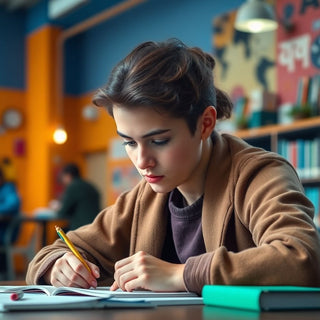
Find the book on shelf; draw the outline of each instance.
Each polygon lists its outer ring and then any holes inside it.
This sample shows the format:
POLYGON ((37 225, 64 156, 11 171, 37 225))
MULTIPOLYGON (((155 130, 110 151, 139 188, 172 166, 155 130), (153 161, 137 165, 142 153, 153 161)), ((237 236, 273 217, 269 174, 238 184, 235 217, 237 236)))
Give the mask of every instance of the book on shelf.
POLYGON ((316 74, 312 76, 304 76, 299 79, 297 91, 296 106, 308 106, 310 109, 310 116, 316 116, 320 114, 320 74, 316 74))
POLYGON ((310 78, 309 90, 308 101, 311 107, 311 114, 315 116, 320 114, 320 75, 318 74, 310 78))
POLYGON ((315 209, 314 220, 315 223, 318 228, 320 228, 320 187, 305 187, 305 193, 308 198, 312 203, 315 209))
POLYGON ((205 285, 202 292, 204 304, 210 306, 226 308, 239 309, 255 311, 295 310, 310 309, 320 309, 320 288, 299 287, 289 286, 239 286, 217 285, 205 285))
POLYGON ((292 140, 280 139, 278 142, 278 153, 288 160, 292 164, 296 170, 298 174, 301 179, 320 179, 320 137, 317 137, 313 139, 302 139, 292 140))

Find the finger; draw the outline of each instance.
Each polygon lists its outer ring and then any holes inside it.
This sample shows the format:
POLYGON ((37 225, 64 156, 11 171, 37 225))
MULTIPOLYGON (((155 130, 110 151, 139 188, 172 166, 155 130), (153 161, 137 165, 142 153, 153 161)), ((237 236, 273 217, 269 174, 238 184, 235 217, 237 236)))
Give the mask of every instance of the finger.
POLYGON ((119 289, 119 287, 116 281, 114 281, 114 282, 110 288, 110 291, 117 291, 115 290, 119 289))
POLYGON ((115 265, 114 269, 115 267, 115 271, 116 270, 125 266, 126 265, 130 264, 132 261, 134 256, 130 256, 130 257, 125 258, 116 262, 115 265))
POLYGON ((73 274, 67 274, 68 277, 71 277, 71 280, 80 281, 83 283, 78 277, 74 276, 74 273, 84 280, 90 288, 91 286, 94 287, 98 286, 97 285, 97 281, 92 272, 89 272, 87 269, 80 260, 73 255, 71 256, 73 257, 68 258, 67 262, 68 262, 70 266, 73 270, 73 274))
POLYGON ((133 271, 127 272, 125 273, 120 276, 116 281, 118 285, 122 290, 127 291, 128 291, 126 285, 126 284, 132 280, 137 278, 138 276, 137 272, 135 270, 131 270, 133 271))
POLYGON ((65 286, 60 280, 56 280, 55 283, 56 284, 52 284, 56 287, 61 287, 65 286))
POLYGON ((64 286, 73 287, 90 288, 91 285, 88 284, 88 282, 75 272, 66 259, 59 259, 56 263, 52 273, 52 280, 51 282, 56 286, 61 286, 60 283, 64 286))
POLYGON ((126 291, 130 292, 137 289, 142 290, 140 289, 144 290, 144 289, 148 290, 148 287, 147 282, 144 276, 142 275, 143 276, 136 277, 130 280, 125 283, 124 288, 123 290, 126 291))
POLYGON ((100 271, 99 267, 92 263, 88 261, 86 261, 89 266, 89 268, 90 268, 93 275, 96 279, 100 278, 100 271))
POLYGON ((129 264, 123 266, 117 269, 114 274, 114 279, 115 281, 122 290, 123 288, 123 280, 126 280, 128 276, 127 277, 124 275, 130 274, 135 269, 133 263, 129 263, 129 264))
POLYGON ((84 285, 76 279, 72 280, 70 280, 68 276, 61 270, 58 270, 60 271, 53 274, 52 284, 56 287, 64 286, 69 287, 81 287, 86 288, 85 283, 84 284, 84 285))

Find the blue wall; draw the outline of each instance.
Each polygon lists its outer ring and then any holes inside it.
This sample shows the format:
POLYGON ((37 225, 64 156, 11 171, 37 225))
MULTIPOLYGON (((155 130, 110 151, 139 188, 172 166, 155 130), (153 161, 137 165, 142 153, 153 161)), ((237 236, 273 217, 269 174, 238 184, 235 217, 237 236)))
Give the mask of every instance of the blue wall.
MULTIPOLYGON (((216 16, 239 7, 244 0, 229 0, 225 1, 215 0, 148 0, 147 2, 136 7, 91 29, 68 40, 65 45, 65 93, 75 95, 84 94, 95 90, 106 82, 113 66, 128 53, 134 47, 141 42, 149 40, 163 40, 174 37, 179 38, 187 44, 193 46, 198 46, 207 52, 212 52, 212 19, 216 16)), ((7 11, 0 6, 0 86, 21 89, 25 88, 25 36, 31 32, 47 23, 59 25, 66 28, 84 19, 91 14, 104 10, 106 6, 111 6, 120 0, 100 1, 90 2, 92 6, 88 7, 84 6, 68 16, 54 21, 49 21, 47 14, 47 0, 42 0, 27 11, 7 11)))
POLYGON ((0 8, 0 87, 19 89, 24 89, 25 85, 25 44, 24 40, 25 32, 25 15, 23 11, 10 12, 0 8))
POLYGON ((106 82, 112 67, 134 47, 141 42, 149 40, 163 40, 174 37, 179 38, 187 44, 193 46, 197 46, 208 52, 212 52, 212 19, 216 16, 235 9, 240 6, 243 0, 230 0, 226 1, 210 0, 149 0, 148 2, 138 6, 81 34, 67 41, 65 48, 65 93, 75 95, 84 94, 95 90, 106 82))

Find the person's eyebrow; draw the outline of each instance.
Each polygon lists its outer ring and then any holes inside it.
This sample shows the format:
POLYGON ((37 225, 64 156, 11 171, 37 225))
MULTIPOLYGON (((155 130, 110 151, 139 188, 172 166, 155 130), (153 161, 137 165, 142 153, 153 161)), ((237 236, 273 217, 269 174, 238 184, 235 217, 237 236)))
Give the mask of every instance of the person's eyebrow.
MULTIPOLYGON (((143 139, 156 135, 159 135, 170 131, 170 129, 157 129, 159 130, 154 130, 142 136, 143 139)), ((118 131, 117 130, 117 134, 123 138, 129 139, 133 139, 132 138, 118 131)))

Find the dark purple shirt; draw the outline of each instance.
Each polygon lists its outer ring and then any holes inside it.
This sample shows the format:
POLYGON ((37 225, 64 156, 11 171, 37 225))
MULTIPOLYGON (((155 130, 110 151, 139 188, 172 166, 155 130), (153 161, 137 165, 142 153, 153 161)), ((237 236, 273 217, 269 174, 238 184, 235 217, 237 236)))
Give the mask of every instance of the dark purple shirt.
POLYGON ((202 223, 201 225, 202 211, 203 197, 200 198, 190 206, 187 205, 181 193, 176 189, 170 193, 168 205, 169 215, 167 233, 162 258, 173 263, 185 263, 188 258, 192 256, 196 256, 206 252, 202 231, 202 223))

